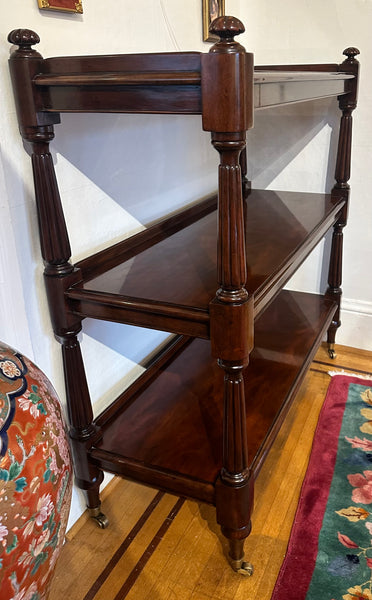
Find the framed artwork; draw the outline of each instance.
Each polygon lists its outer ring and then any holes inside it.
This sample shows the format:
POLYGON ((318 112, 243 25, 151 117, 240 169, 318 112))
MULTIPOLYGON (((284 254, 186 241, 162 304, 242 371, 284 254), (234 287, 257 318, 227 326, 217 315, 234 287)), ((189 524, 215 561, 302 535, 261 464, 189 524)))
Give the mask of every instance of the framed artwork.
POLYGON ((40 9, 51 10, 55 10, 69 12, 79 13, 83 13, 82 0, 38 0, 38 5, 40 9))
POLYGON ((225 0, 203 0, 203 40, 206 42, 213 42, 218 41, 217 36, 211 35, 209 32, 209 27, 212 21, 218 17, 225 15, 225 0))

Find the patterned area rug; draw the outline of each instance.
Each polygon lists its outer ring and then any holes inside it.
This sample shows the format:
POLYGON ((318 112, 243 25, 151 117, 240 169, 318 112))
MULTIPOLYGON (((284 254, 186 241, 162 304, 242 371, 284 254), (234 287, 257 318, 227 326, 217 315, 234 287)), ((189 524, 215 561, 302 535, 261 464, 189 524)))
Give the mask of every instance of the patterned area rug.
POLYGON ((287 551, 271 600, 372 600, 372 381, 339 374, 332 378, 318 422, 308 469, 303 485, 287 551))

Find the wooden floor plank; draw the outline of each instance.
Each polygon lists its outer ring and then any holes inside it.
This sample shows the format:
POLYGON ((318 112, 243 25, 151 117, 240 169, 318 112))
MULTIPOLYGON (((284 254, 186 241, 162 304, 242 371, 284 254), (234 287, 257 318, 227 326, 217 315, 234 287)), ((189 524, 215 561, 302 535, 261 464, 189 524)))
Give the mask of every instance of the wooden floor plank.
POLYGON ((157 491, 122 480, 118 480, 119 485, 115 486, 113 493, 105 499, 105 511, 110 517, 110 527, 106 530, 100 530, 92 520, 87 520, 72 539, 68 539, 62 551, 62 556, 59 562, 62 568, 57 568, 53 583, 51 598, 56 599, 65 599, 66 593, 72 599, 79 600, 83 598, 100 573, 153 498, 157 491), (125 507, 125 513, 120 507, 122 502, 125 507), (109 531, 108 537, 104 534, 109 531), (116 496, 120 497, 119 503, 116 496), (65 573, 69 574, 67 579, 65 573))
POLYGON ((116 564, 107 580, 96 595, 94 600, 106 600, 109 598, 115 598, 123 586, 126 585, 126 589, 130 588, 129 582, 136 581, 137 573, 133 572, 140 569, 140 559, 142 562, 147 558, 144 554, 154 539, 159 529, 166 519, 174 505, 176 500, 173 496, 165 495, 162 500, 156 508, 148 521, 144 525, 126 552, 116 564))
POLYGON ((322 344, 315 358, 315 365, 321 365, 321 368, 328 364, 328 370, 349 370, 366 374, 372 375, 372 353, 366 350, 362 350, 340 345, 336 345, 336 356, 334 359, 330 359, 328 353, 327 346, 326 344, 322 344))
POLYGON ((324 345, 319 351, 256 481, 252 532, 245 544, 247 559, 254 563, 255 572, 251 578, 244 578, 231 570, 226 561, 227 545, 215 521, 215 510, 211 507, 187 500, 182 503, 176 516, 159 541, 156 536, 177 501, 176 497, 164 494, 129 546, 116 562, 112 557, 119 556, 121 545, 156 496, 157 491, 125 480, 114 479, 104 500, 104 510, 110 518, 110 528, 101 531, 90 519, 82 517, 69 533, 58 563, 49 600, 83 600, 108 564, 111 573, 88 600, 192 600, 247 600, 255 598, 269 600, 284 556, 302 484, 311 450, 313 436, 323 401, 330 381, 328 370, 347 370, 363 374, 372 372, 372 353, 338 346, 336 360, 330 359, 324 345), (133 578, 132 587, 124 590, 124 596, 115 598, 129 577, 133 578), (157 544, 153 553, 150 546, 155 538, 157 544))

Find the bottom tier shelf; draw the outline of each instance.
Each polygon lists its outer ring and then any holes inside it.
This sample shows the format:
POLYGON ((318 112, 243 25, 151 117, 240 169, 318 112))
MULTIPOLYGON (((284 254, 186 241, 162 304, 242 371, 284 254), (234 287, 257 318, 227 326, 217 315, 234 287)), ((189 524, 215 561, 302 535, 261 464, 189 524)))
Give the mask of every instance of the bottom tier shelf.
MULTIPOLYGON (((174 493, 214 503, 214 485, 222 464, 223 372, 210 355, 210 345, 208 341, 197 339, 181 339, 152 366, 144 376, 96 421, 102 429, 102 438, 90 451, 91 460, 101 468, 174 493)), ((251 467, 256 477, 266 455, 272 444, 298 387, 334 314, 335 304, 322 296, 297 292, 283 291, 255 323, 255 348, 251 355, 250 363, 244 374, 246 399, 248 448, 251 467)))

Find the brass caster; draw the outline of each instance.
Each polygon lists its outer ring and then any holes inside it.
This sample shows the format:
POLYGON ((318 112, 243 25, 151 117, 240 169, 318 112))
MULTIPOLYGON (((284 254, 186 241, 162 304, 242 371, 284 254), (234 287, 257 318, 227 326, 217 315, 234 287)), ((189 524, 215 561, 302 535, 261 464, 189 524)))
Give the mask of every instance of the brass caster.
POLYGON ((96 508, 88 508, 88 509, 90 516, 102 530, 108 527, 109 523, 109 521, 105 514, 101 512, 100 507, 100 506, 96 508))
POLYGON ((333 344, 330 344, 328 350, 329 357, 332 359, 335 359, 337 355, 333 344))
POLYGON ((108 527, 109 523, 109 521, 105 514, 101 513, 98 515, 91 518, 98 524, 98 526, 102 529, 104 529, 108 527))
POLYGON ((230 563, 234 571, 238 573, 243 576, 248 577, 252 576, 254 571, 254 568, 252 564, 243 560, 236 560, 230 559, 230 563))

